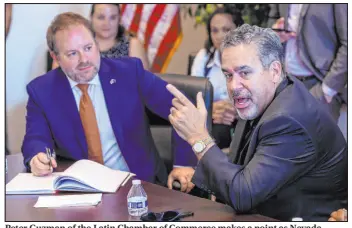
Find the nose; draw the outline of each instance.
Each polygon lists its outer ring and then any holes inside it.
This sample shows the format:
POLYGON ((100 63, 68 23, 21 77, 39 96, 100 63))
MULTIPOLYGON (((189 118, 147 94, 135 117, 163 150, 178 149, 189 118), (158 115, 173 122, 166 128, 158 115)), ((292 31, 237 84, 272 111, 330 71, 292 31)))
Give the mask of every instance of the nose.
POLYGON ((79 57, 80 63, 84 63, 87 62, 87 58, 86 54, 82 51, 80 51, 79 54, 80 59, 79 57))
POLYGON ((237 76, 235 75, 237 74, 234 74, 230 81, 228 83, 230 88, 234 90, 241 89, 243 88, 243 83, 242 85, 241 77, 237 76))
POLYGON ((109 26, 109 21, 106 17, 103 21, 102 25, 105 27, 105 26, 109 26))

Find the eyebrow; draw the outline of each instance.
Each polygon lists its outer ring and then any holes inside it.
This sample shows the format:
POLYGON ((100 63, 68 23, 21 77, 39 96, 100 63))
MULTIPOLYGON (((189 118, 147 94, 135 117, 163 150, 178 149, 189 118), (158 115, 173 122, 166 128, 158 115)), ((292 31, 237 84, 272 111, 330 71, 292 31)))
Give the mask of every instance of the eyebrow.
MULTIPOLYGON (((77 49, 71 49, 66 51, 63 53, 67 54, 71 52, 77 51, 77 49)), ((84 49, 85 47, 93 45, 92 41, 91 43, 89 43, 83 46, 84 49)))
MULTIPOLYGON (((235 68, 234 69, 235 72, 239 72, 247 70, 247 71, 251 71, 252 69, 251 67, 246 65, 241 65, 243 66, 239 66, 235 68)), ((227 72, 229 71, 224 68, 220 69, 224 72, 229 73, 227 72)))
POLYGON ((89 43, 83 46, 86 47, 92 45, 93 45, 93 43, 89 43))

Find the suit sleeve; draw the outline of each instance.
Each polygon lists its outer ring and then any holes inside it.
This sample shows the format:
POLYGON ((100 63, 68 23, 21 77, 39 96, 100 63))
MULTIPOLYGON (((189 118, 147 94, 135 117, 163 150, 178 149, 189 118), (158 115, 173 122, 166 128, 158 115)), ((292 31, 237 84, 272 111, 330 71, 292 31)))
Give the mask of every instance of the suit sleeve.
POLYGON ((27 87, 27 92, 29 96, 27 105, 26 128, 26 132, 24 138, 22 147, 22 151, 24 159, 25 166, 29 169, 29 162, 37 153, 41 152, 45 152, 45 147, 53 148, 53 141, 50 129, 45 115, 36 101, 34 89, 29 85, 27 87))
MULTIPOLYGON (((172 100, 174 97, 166 88, 167 83, 152 73, 143 69, 141 61, 138 58, 136 62, 137 66, 137 78, 142 99, 147 107, 153 112, 165 119, 168 120, 168 115, 170 114, 170 110, 172 106, 172 100)), ((174 158, 174 164, 178 165, 187 166, 194 166, 197 162, 196 156, 193 153, 191 147, 187 142, 180 138, 174 129, 172 129, 172 147, 174 158)))
POLYGON ((153 112, 165 119, 168 119, 168 115, 170 114, 170 110, 172 103, 173 96, 166 88, 167 83, 152 73, 144 69, 142 63, 140 59, 135 58, 136 60, 137 76, 137 80, 141 98, 147 107, 153 112))
POLYGON ((332 4, 334 8, 334 18, 335 22, 334 27, 335 25, 338 40, 337 42, 339 45, 335 58, 327 74, 324 79, 323 83, 330 88, 338 92, 340 92, 345 86, 347 82, 347 42, 347 32, 348 34, 347 25, 347 17, 348 19, 347 10, 347 4, 332 4))
POLYGON ((215 193, 216 196, 222 199, 234 208, 237 212, 247 212, 253 209, 258 205, 277 193, 283 187, 294 181, 314 166, 316 158, 314 145, 310 137, 302 126, 294 120, 288 117, 277 117, 261 125, 258 134, 258 143, 253 157, 247 165, 243 166, 230 163, 226 155, 222 153, 218 147, 214 146, 207 152, 199 162, 192 180, 196 185, 209 192, 215 193))

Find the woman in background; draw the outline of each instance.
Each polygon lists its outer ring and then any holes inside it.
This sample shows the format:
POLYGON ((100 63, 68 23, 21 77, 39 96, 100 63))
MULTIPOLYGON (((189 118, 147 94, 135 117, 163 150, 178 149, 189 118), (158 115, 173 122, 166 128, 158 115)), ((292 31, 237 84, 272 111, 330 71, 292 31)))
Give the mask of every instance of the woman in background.
POLYGON ((96 34, 96 39, 99 45, 100 50, 102 57, 117 58, 123 56, 127 56, 140 58, 142 62, 145 69, 149 69, 149 65, 145 51, 143 46, 140 41, 136 38, 132 37, 126 35, 124 27, 120 23, 120 11, 119 4, 92 4, 91 14, 91 18, 92 26, 96 34))
POLYGON ((221 70, 220 52, 219 51, 220 45, 226 34, 228 32, 243 24, 243 20, 240 12, 234 8, 221 7, 216 9, 210 17, 207 23, 207 27, 208 39, 204 48, 199 51, 194 60, 191 71, 191 76, 203 77, 208 78, 212 84, 214 89, 214 99, 212 116, 213 120, 213 127, 212 134, 217 144, 221 149, 229 147, 231 140, 231 134, 230 132, 233 124, 236 118, 236 112, 234 106, 230 101, 226 86, 226 80, 221 70))
MULTIPOLYGON (((148 60, 143 46, 140 41, 136 38, 125 34, 125 29, 120 23, 120 11, 119 4, 92 4, 91 13, 90 12, 92 26, 95 33, 95 38, 98 44, 100 51, 102 57, 112 58, 116 58, 126 56, 135 57, 140 58, 142 62, 145 69, 148 70, 149 66, 148 60)), ((54 60, 52 63, 52 69, 53 69, 59 66, 54 60)))

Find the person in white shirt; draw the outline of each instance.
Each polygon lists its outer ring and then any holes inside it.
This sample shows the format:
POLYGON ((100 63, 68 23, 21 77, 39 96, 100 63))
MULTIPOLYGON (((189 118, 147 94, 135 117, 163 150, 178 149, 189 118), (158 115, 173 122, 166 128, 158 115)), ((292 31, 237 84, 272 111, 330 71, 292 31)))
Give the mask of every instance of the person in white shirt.
POLYGON ((212 118, 213 118, 213 136, 217 144, 221 149, 229 147, 231 140, 231 134, 230 134, 232 126, 236 118, 236 112, 233 106, 230 102, 226 86, 226 79, 222 72, 221 68, 219 47, 226 33, 236 28, 244 23, 240 11, 233 8, 225 7, 217 8, 209 18, 207 25, 208 40, 207 40, 204 48, 199 51, 194 60, 191 71, 191 76, 204 77, 209 78, 209 79, 213 86, 214 90, 214 98, 212 118))

